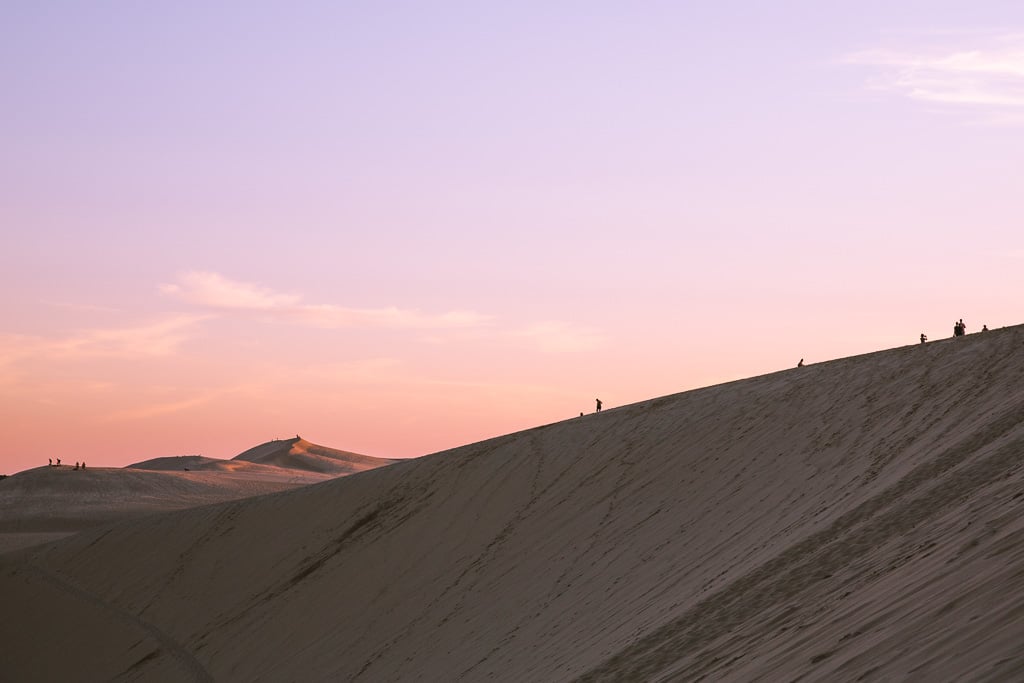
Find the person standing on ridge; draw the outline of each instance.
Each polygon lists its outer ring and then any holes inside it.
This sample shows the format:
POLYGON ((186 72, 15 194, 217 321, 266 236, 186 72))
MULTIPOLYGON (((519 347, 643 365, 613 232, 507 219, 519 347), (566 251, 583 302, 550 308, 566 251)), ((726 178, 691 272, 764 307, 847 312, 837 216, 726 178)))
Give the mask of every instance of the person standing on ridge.
POLYGON ((602 402, 599 398, 594 400, 596 400, 596 412, 601 412, 602 408, 602 402))
POLYGON ((920 343, 922 344, 926 343, 927 339, 927 336, 923 333, 921 333, 920 338, 920 343))

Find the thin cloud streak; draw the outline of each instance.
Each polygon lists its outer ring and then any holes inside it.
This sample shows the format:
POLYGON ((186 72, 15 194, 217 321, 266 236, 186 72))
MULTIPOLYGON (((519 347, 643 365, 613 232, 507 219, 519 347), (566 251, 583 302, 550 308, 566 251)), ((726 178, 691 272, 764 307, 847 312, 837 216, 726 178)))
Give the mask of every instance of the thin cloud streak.
POLYGON ((1024 33, 982 34, 950 34, 945 40, 953 44, 896 49, 876 48, 847 55, 842 61, 847 64, 872 68, 875 72, 868 82, 869 88, 897 93, 912 99, 955 106, 985 107, 1000 110, 1016 110, 1024 106, 1024 33))
POLYGON ((122 422, 138 420, 145 420, 187 411, 210 403, 225 396, 243 394, 253 390, 254 384, 245 384, 237 386, 207 391, 181 399, 151 403, 143 402, 139 405, 109 413, 102 418, 104 422, 122 422))
POLYGON ((49 338, 27 335, 0 335, 0 366, 11 365, 27 358, 72 359, 106 357, 142 357, 165 356, 174 354, 180 346, 193 336, 196 325, 211 316, 190 314, 175 314, 150 322, 134 326, 85 330, 62 338, 49 338))
POLYGON ((552 353, 568 353, 594 350, 604 345, 605 337, 599 331, 563 321, 545 321, 529 323, 512 328, 499 326, 494 316, 469 311, 457 310, 441 313, 424 313, 416 310, 393 307, 370 309, 347 307, 334 304, 305 304, 299 295, 279 292, 258 284, 233 280, 218 273, 194 271, 180 275, 177 283, 159 285, 159 290, 164 294, 219 314, 250 315, 262 320, 329 329, 349 328, 372 329, 417 330, 429 333, 421 338, 426 343, 448 343, 452 334, 457 339, 481 341, 505 340, 524 341, 537 350, 552 353))
POLYGON ((211 316, 200 315, 176 314, 154 322, 138 326, 90 330, 66 339, 48 342, 42 346, 49 354, 67 358, 108 356, 113 357, 144 357, 173 355, 183 343, 192 337, 196 325, 211 316))
POLYGON ((330 328, 450 329, 487 326, 493 317, 470 311, 452 311, 439 314, 429 314, 414 310, 391 307, 376 309, 362 309, 329 304, 306 304, 299 295, 281 293, 253 283, 235 281, 213 272, 188 272, 179 277, 179 284, 161 284, 160 291, 185 302, 222 312, 259 313, 266 319, 282 322, 292 322, 315 327, 330 328))

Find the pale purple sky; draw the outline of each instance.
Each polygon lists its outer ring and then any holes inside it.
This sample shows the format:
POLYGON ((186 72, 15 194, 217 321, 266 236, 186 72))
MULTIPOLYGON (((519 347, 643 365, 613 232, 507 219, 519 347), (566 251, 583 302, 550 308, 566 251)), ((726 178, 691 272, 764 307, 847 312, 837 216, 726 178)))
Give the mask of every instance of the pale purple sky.
POLYGON ((1018 2, 358 3, 5 3, 0 10, 0 472, 14 472, 53 457, 109 465, 189 452, 227 458, 261 441, 298 432, 318 443, 380 456, 413 456, 590 411, 599 395, 607 407, 810 362, 950 335, 953 320, 964 316, 970 331, 1020 323, 1024 272, 1020 159, 1024 158, 1024 5, 1018 2))

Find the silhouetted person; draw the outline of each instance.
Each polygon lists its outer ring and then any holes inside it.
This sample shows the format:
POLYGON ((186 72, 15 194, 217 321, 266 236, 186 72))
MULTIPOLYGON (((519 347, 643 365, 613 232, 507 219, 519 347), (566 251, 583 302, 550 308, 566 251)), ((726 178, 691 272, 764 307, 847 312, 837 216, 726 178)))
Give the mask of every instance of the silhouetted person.
POLYGON ((78 471, 80 469, 79 464, 77 460, 73 469, 74 471, 78 471))
POLYGON ((82 461, 81 465, 81 469, 84 470, 86 468, 86 464, 85 461, 82 461))
POLYGON ((804 360, 805 359, 801 358, 797 366, 798 368, 804 366, 804 360))
POLYGON ((989 331, 986 324, 985 326, 984 323, 981 331, 983 332, 985 332, 989 331))
POLYGON ((962 318, 959 320, 959 324, 961 331, 961 335, 965 335, 966 333, 966 326, 962 318))
POLYGON ((602 408, 602 401, 599 399, 595 399, 596 401, 596 412, 601 412, 602 408))
POLYGON ((61 464, 61 459, 59 458, 57 458, 56 462, 56 466, 58 466, 58 468, 61 464))
POLYGON ((927 337, 923 332, 920 336, 920 343, 922 344, 926 343, 927 339, 927 337))
POLYGON ((53 465, 53 460, 54 459, 50 458, 48 460, 48 466, 52 467, 53 465))
POLYGON ((954 337, 964 336, 964 328, 961 322, 954 322, 954 337))

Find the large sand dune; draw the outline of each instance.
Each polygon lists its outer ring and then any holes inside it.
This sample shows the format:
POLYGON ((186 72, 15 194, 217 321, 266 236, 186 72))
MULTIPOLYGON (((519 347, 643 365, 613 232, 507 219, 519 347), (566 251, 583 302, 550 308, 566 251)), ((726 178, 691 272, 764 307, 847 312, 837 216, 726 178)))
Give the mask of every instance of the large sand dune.
POLYGON ((1017 327, 814 365, 627 406, 282 493, 137 519, 82 532, 58 543, 0 557, 0 590, 9 617, 0 621, 4 675, 13 680, 646 681, 650 680, 999 681, 1024 679, 1024 328, 1017 327))

